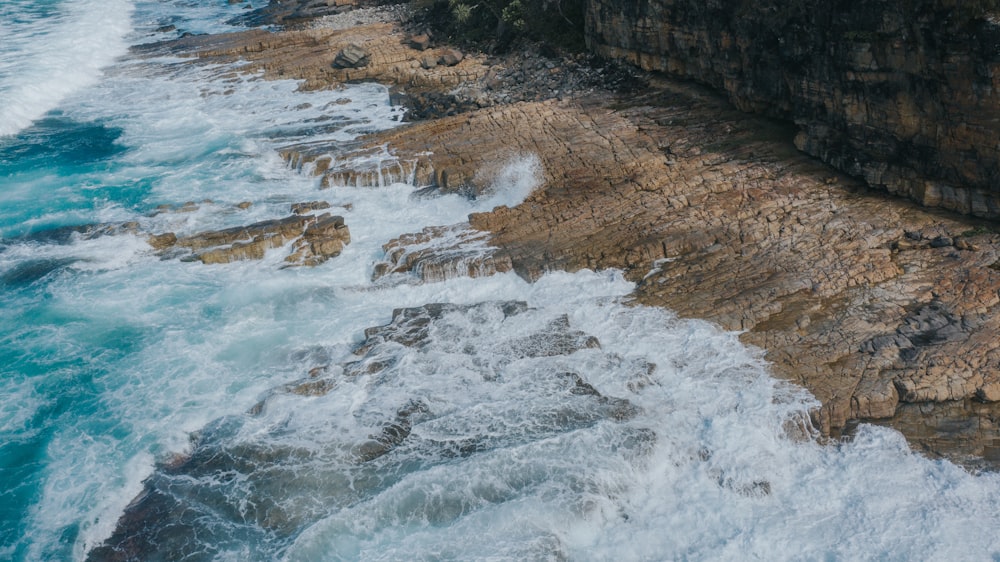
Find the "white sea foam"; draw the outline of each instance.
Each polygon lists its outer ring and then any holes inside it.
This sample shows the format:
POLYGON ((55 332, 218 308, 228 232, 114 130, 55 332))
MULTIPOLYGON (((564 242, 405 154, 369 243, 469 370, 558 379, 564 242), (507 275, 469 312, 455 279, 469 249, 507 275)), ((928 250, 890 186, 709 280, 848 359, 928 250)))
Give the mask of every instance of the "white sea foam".
MULTIPOLYGON (((37 224, 136 220, 147 230, 186 233, 284 216, 293 201, 326 200, 349 224, 353 241, 339 257, 317 268, 281 270, 282 248, 262 260, 214 266, 160 259, 135 236, 107 237, 58 245, 10 242, 0 256, 0 275, 30 259, 66 260, 66 274, 53 276, 38 301, 15 309, 41 326, 37 342, 18 341, 43 364, 65 363, 45 380, 63 382, 86 407, 64 415, 48 446, 40 498, 30 512, 26 531, 28 559, 79 558, 110 534, 118 517, 158 461, 191 450, 190 436, 224 415, 242 421, 231 439, 256 447, 298 447, 315 457, 278 466, 269 492, 298 525, 283 546, 244 544, 217 557, 248 560, 278 553, 290 560, 367 559, 770 559, 987 559, 1000 551, 994 531, 1000 523, 1000 481, 992 474, 974 476, 946 462, 915 457, 894 431, 864 427, 852 443, 826 447, 788 434, 789 421, 802 423, 813 399, 771 378, 758 353, 711 325, 619 302, 633 287, 617 272, 552 273, 531 285, 510 272, 484 279, 454 278, 438 283, 371 284, 369 278, 386 240, 427 226, 462 223, 469 213, 517 203, 529 195, 541 176, 536 157, 518 159, 500 176, 491 196, 473 202, 460 197, 412 198, 412 185, 318 190, 316 178, 295 174, 276 156, 273 135, 347 140, 363 130, 396 126, 399 117, 381 86, 355 86, 332 92, 297 93, 293 82, 222 81, 224 70, 161 62, 118 64, 102 84, 82 90, 62 106, 70 117, 120 127, 128 150, 106 169, 88 173, 84 185, 126 185, 151 178, 150 195, 134 210, 113 203, 78 215, 43 216, 37 224), (522 299, 536 309, 505 320, 492 313, 452 315, 434 330, 429 350, 400 352, 400 367, 381 377, 358 377, 320 398, 275 394, 272 389, 303 378, 312 367, 347 361, 366 327, 387 323, 393 309, 437 302, 471 304, 522 299), (411 469, 382 472, 346 462, 344 454, 412 398, 422 398, 436 414, 419 421, 398 455, 411 469), (560 356, 512 360, 501 339, 533 338, 564 314, 572 328, 597 336, 602 346, 560 356), (639 408, 633 418, 591 420, 576 395, 551 382, 558 372, 574 372, 605 396, 626 398, 639 408), (446 457, 419 445, 470 437, 493 446, 478 453, 446 457), (316 489, 333 498, 385 479, 348 505, 323 504, 299 496, 316 489), (145 215, 154 203, 200 202, 195 212, 145 215), (245 418, 242 413, 267 396, 265 415, 245 418), (491 381, 479 376, 485 365, 503 375, 491 381), (247 211, 232 207, 244 199, 254 203, 247 211), (656 364, 647 380, 639 365, 656 364)), ((17 431, 44 402, 33 381, 3 381, 3 430, 17 431)), ((246 490, 233 484, 231 500, 238 504, 246 490)))
POLYGON ((62 4, 59 15, 39 18, 26 17, 22 12, 29 4, 19 1, 5 8, 7 17, 0 17, 0 85, 0 136, 15 134, 57 106, 70 95, 97 82, 102 69, 124 53, 127 48, 125 37, 131 30, 132 2, 125 0, 68 0, 62 4))
POLYGON ((512 158, 504 165, 489 190, 488 202, 495 206, 502 206, 512 207, 522 202, 536 189, 540 186, 543 180, 543 170, 541 161, 536 154, 528 154, 512 158))

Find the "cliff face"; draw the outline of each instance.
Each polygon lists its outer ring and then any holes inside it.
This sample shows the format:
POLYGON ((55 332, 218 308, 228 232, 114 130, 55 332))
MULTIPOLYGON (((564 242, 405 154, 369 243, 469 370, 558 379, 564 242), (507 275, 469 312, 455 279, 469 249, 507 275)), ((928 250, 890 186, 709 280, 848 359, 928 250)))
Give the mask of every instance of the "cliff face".
POLYGON ((912 198, 923 204, 995 219, 1000 217, 1000 11, 990 11, 997 0, 871 0, 864 3, 833 0, 588 0, 587 39, 590 48, 603 56, 624 59, 645 68, 693 79, 725 91, 738 108, 794 121, 801 130, 794 141, 799 149, 875 186, 912 198))

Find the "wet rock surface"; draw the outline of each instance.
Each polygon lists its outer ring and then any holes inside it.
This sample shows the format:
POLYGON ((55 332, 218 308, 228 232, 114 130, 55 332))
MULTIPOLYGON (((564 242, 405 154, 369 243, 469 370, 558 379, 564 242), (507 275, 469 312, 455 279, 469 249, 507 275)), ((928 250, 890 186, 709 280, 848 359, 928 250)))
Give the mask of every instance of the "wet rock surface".
MULTIPOLYGON (((643 94, 614 102, 592 100, 514 104, 421 123, 376 135, 367 142, 388 148, 399 162, 415 162, 417 184, 480 191, 495 179, 499 163, 519 153, 536 153, 544 171, 543 186, 519 206, 470 215, 471 227, 489 233, 488 245, 498 249, 489 257, 531 279, 556 269, 621 268, 637 283, 636 302, 670 308, 687 316, 711 319, 729 329, 744 331, 743 341, 765 348, 778 373, 804 385, 825 404, 814 420, 825 432, 835 433, 851 420, 893 417, 899 405, 992 397, 1000 370, 998 299, 1000 273, 991 266, 997 261, 1000 239, 992 231, 955 216, 929 213, 915 205, 880 195, 795 151, 788 126, 736 112, 723 100, 697 87, 659 80, 643 94)), ((423 264, 444 261, 448 229, 430 229, 387 243, 388 270, 418 272, 423 264)))
MULTIPOLYGON (((399 87, 417 123, 368 137, 350 146, 299 145, 282 151, 291 165, 313 169, 327 188, 342 185, 376 186, 395 181, 476 197, 486 194, 506 161, 531 153, 541 161, 542 185, 524 203, 470 216, 468 225, 440 225, 386 243, 386 260, 375 267, 374 275, 415 274, 427 280, 514 270, 529 280, 554 269, 621 268, 637 283, 635 302, 665 307, 743 332, 742 340, 765 349, 778 374, 804 385, 824 403, 814 422, 831 435, 859 419, 899 420, 897 413, 928 405, 1000 399, 1000 344, 996 340, 1000 286, 1000 238, 990 225, 927 210, 878 193, 796 151, 796 145, 837 165, 830 138, 848 148, 859 122, 842 131, 807 122, 805 138, 797 126, 743 114, 710 90, 653 76, 603 70, 574 58, 554 59, 526 51, 501 60, 467 53, 454 68, 439 64, 442 44, 416 45, 391 24, 370 24, 347 30, 320 28, 234 34, 161 43, 148 50, 186 51, 210 62, 245 59, 248 71, 303 80, 303 88, 329 87, 350 80, 376 80, 399 87), (370 52, 370 62, 362 69, 334 69, 331 64, 338 51, 353 43, 370 52), (468 262, 469 243, 490 245, 487 263, 468 262), (817 139, 825 143, 822 150, 805 146, 817 139)), ((971 156, 941 145, 940 160, 908 160, 923 137, 911 135, 867 144, 896 147, 896 163, 911 170, 881 168, 876 153, 852 153, 862 169, 840 168, 894 192, 917 194, 907 178, 920 177, 932 195, 957 176, 922 175, 923 165, 953 171, 971 156), (882 170, 875 182, 866 170, 882 170)), ((944 454, 964 454, 949 448, 947 422, 935 436, 900 421, 897 425, 919 446, 944 454)), ((774 107, 761 107, 754 97, 767 89, 728 92, 739 108, 787 116, 780 95, 774 107)), ((947 207, 980 214, 977 200, 952 189, 947 207)), ((989 158, 963 169, 975 191, 978 174, 994 164, 989 158)), ((974 450, 1000 435, 984 423, 974 450)), ((726 36, 693 35, 691 44, 726 42, 726 36)), ((979 147, 977 133, 943 135, 979 147)), ((885 115, 890 131, 907 112, 892 110, 885 115)), ((671 72, 709 71, 681 65, 671 72)), ((637 61, 648 67, 659 62, 639 56, 637 61)), ((820 80, 817 99, 827 99, 820 80)))
MULTIPOLYGON (((517 328, 520 318, 535 313, 522 302, 495 302, 469 306, 440 303, 394 311, 389 324, 370 328, 354 351, 356 359, 311 368, 309 378, 280 387, 245 415, 219 419, 194 435, 191 453, 161 462, 141 493, 125 511, 112 538, 89 552, 89 560, 148 560, 211 559, 215 553, 203 550, 210 544, 223 550, 250 537, 272 549, 276 557, 304 528, 336 510, 354 506, 388 490, 417 466, 423 469, 565 434, 601 423, 619 424, 636 416, 637 408, 627 399, 603 395, 578 373, 557 368, 563 358, 580 351, 602 354, 597 339, 571 327, 565 315, 527 321, 537 329, 529 333, 517 328), (505 400, 534 400, 532 408, 510 408, 505 400), (478 397, 467 402, 462 393, 454 394, 452 385, 459 384, 478 397), (358 397, 352 406, 337 398, 345 393, 358 397), (472 345, 468 339, 483 339, 488 345, 472 345), (477 325, 487 333, 475 335, 477 325)), ((641 449, 649 435, 640 434, 631 445, 641 449)), ((510 482, 511 496, 528 482, 510 482)), ((609 365, 624 360, 608 354, 609 365)), ((646 364, 635 367, 649 371, 656 367, 646 364)), ((490 501, 505 501, 498 493, 490 501)))
POLYGON ((344 246, 350 242, 350 233, 342 217, 324 213, 318 216, 303 214, 307 207, 317 205, 300 204, 292 206, 295 214, 285 218, 262 221, 248 225, 198 233, 190 236, 178 237, 171 232, 150 236, 147 240, 151 246, 165 256, 211 264, 230 263, 236 261, 262 259, 268 250, 278 248, 292 241, 292 252, 285 260, 289 266, 303 265, 314 266, 340 254, 344 246))

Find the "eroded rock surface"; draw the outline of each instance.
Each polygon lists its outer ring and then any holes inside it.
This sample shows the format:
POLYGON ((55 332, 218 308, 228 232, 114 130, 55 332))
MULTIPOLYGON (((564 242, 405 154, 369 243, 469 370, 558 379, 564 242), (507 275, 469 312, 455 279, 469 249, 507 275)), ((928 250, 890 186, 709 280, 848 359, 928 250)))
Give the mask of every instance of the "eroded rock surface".
POLYGON ((340 254, 346 244, 350 243, 350 233, 342 217, 324 213, 318 216, 299 214, 319 205, 301 204, 292 206, 294 214, 286 218, 263 221, 248 225, 178 237, 173 232, 150 236, 147 241, 153 248, 162 253, 170 254, 174 250, 181 250, 173 253, 184 259, 198 260, 206 264, 219 264, 243 260, 262 259, 267 250, 278 248, 292 241, 292 252, 285 260, 289 266, 301 265, 314 266, 340 254))
MULTIPOLYGON (((644 95, 617 103, 522 103, 409 126, 372 136, 370 146, 384 146, 399 161, 423 162, 423 183, 481 191, 496 179, 498 164, 519 153, 536 153, 544 169, 544 185, 519 206, 470 215, 471 227, 490 233, 491 261, 507 264, 529 279, 554 269, 621 268, 637 283, 636 302, 671 308, 687 316, 711 319, 728 329, 744 331, 743 341, 763 347, 779 373, 808 387, 825 404, 816 421, 825 431, 835 432, 852 419, 891 418, 900 403, 942 402, 972 398, 994 401, 1000 379, 999 315, 1000 273, 994 265, 1000 256, 1000 236, 955 216, 931 214, 915 205, 879 195, 795 151, 788 126, 736 112, 715 95, 695 87, 662 82, 644 95)), ((432 229, 388 243, 386 269, 419 271, 422 264, 445 260, 429 238, 446 241, 448 229, 432 229)))
MULTIPOLYGON (((741 331, 746 342, 763 347, 779 373, 806 386, 824 403, 816 424, 833 434, 853 419, 885 419, 920 406, 1000 400, 1000 345, 997 341, 1000 239, 991 227, 887 198, 795 151, 795 145, 876 186, 967 213, 994 216, 993 189, 981 180, 995 175, 993 94, 972 101, 962 90, 977 91, 991 73, 990 52, 939 64, 956 45, 926 43, 950 28, 920 32, 936 19, 919 16, 914 30, 889 17, 872 29, 837 20, 825 31, 837 57, 813 56, 808 39, 795 34, 829 15, 828 7, 799 16, 779 47, 739 35, 761 21, 726 17, 689 33, 672 18, 700 18, 714 9, 709 4, 659 14, 646 29, 612 13, 588 33, 610 54, 690 76, 727 90, 738 108, 796 118, 799 128, 740 113, 711 91, 654 78, 653 87, 629 98, 561 96, 551 88, 528 95, 491 94, 478 103, 475 97, 438 114, 464 112, 374 135, 345 147, 316 143, 287 148, 283 155, 294 167, 309 166, 326 187, 410 181, 419 187, 482 196, 492 189, 505 163, 531 153, 541 161, 543 186, 519 205, 470 216, 468 225, 441 225, 386 243, 386 257, 374 274, 412 273, 428 279, 514 270, 530 279, 552 269, 621 268, 638 284, 636 302, 666 307, 741 331), (658 42, 614 44, 609 36, 648 33, 669 40, 669 57, 658 42), (799 57, 799 66, 771 60, 787 51, 799 57), (925 88, 939 77, 951 96, 925 88), (731 25, 739 32, 710 33, 715 27, 731 25), (794 66, 803 76, 781 74, 794 66)), ((480 57, 466 56, 454 68, 439 64, 443 45, 421 51, 387 23, 346 30, 310 29, 182 38, 152 48, 195 53, 209 63, 245 59, 247 71, 304 80, 303 88, 327 87, 351 80, 375 80, 433 94, 474 83, 489 85, 527 75, 529 68, 488 70, 480 57), (336 54, 352 43, 370 54, 364 68, 332 68, 336 54)), ((754 10, 755 18, 789 18, 782 10, 754 10)), ((918 441, 930 432, 899 422, 898 426, 918 441)), ((977 20, 976 36, 989 38, 992 23, 977 20)), ((1000 436, 985 422, 977 442, 1000 436)), ((664 0, 642 9, 691 4, 664 0)), ((888 13, 878 1, 867 15, 888 13)), ((381 370, 377 360, 356 368, 381 370)), ((943 447, 939 434, 928 447, 943 447)))

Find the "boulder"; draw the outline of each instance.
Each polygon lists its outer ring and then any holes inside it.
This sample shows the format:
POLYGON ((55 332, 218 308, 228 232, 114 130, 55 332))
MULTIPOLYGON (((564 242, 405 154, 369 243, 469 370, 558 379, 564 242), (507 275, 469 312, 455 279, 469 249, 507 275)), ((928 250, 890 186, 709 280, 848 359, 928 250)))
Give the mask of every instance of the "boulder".
POLYGON ((423 51, 430 47, 430 37, 426 34, 418 34, 409 37, 407 41, 407 45, 416 50, 423 51))
MULTIPOLYGON (((189 261, 200 261, 205 264, 222 264, 236 261, 262 259, 268 250, 278 248, 292 241, 292 253, 286 259, 287 267, 302 265, 314 266, 340 254, 344 246, 350 242, 350 234, 343 218, 326 213, 319 216, 304 214, 294 214, 288 217, 258 222, 250 225, 205 232, 179 238, 172 232, 147 237, 148 243, 161 254, 189 261)), ((323 201, 293 205, 293 211, 307 212, 330 206, 323 201)))
POLYGON ((369 53, 359 45, 352 43, 340 50, 333 61, 332 66, 339 69, 352 68, 358 68, 366 66, 369 61, 369 53))
POLYGON ((438 57, 431 55, 425 55, 420 58, 420 64, 423 69, 428 70, 434 68, 438 65, 438 57))
POLYGON ((328 213, 324 213, 306 227, 301 237, 294 242, 292 254, 287 257, 285 261, 291 266, 303 265, 308 266, 318 265, 333 257, 338 256, 350 241, 350 233, 341 216, 333 216, 328 213))
POLYGON ((438 59, 438 63, 444 66, 454 66, 460 63, 464 59, 464 55, 460 50, 449 48, 441 51, 438 59))

